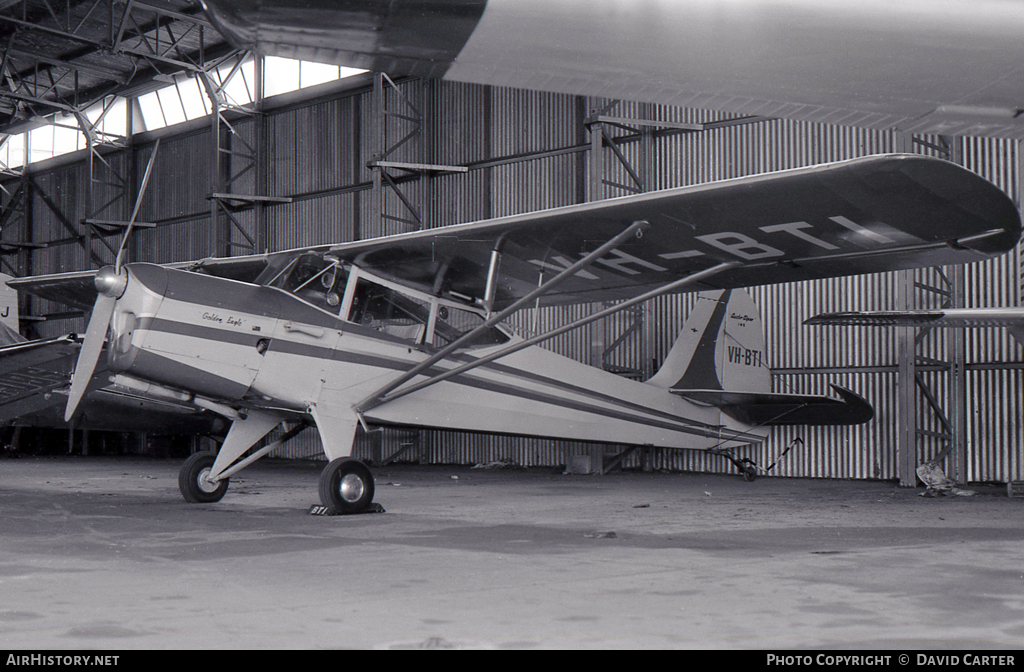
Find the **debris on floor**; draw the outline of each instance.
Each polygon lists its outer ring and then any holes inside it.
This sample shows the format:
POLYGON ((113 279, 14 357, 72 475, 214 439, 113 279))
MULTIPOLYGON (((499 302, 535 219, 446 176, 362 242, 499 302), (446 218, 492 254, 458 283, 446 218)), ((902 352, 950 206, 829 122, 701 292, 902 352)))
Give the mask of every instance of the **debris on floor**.
POLYGON ((584 537, 589 538, 608 538, 612 539, 617 538, 617 534, 613 531, 605 531, 601 532, 596 532, 584 534, 584 537))
POLYGON ((471 467, 473 469, 507 469, 516 466, 512 460, 506 459, 500 459, 496 460, 492 460, 484 463, 478 463, 471 467))
POLYGON ((975 491, 959 488, 955 481, 947 477, 939 465, 934 462, 927 462, 917 467, 916 473, 918 477, 927 488, 920 496, 929 497, 935 497, 951 495, 960 496, 974 496, 975 491))

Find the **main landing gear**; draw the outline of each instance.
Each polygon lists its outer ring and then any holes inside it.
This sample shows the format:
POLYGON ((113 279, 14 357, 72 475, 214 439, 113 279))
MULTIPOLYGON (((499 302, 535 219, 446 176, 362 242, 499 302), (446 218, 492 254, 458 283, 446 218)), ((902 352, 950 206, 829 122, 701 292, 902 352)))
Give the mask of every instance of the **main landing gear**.
MULTIPOLYGON (((332 460, 322 472, 319 483, 319 494, 322 505, 333 513, 346 514, 365 512, 373 501, 375 488, 374 479, 368 467, 354 458, 346 457, 332 460)), ((215 454, 209 452, 195 453, 185 461, 179 473, 179 488, 184 499, 191 503, 212 503, 222 500, 228 488, 229 478, 223 478, 214 483, 207 480, 216 458, 215 454)))
POLYGON ((223 479, 215 483, 206 480, 210 473, 216 457, 212 452, 200 452, 192 455, 185 461, 179 473, 179 489, 185 500, 191 503, 210 503, 220 501, 228 489, 229 479, 223 479))
POLYGON ((369 469, 361 462, 352 458, 345 457, 332 460, 322 472, 319 483, 319 494, 322 504, 336 513, 359 513, 365 511, 372 502, 374 494, 374 479, 369 469))

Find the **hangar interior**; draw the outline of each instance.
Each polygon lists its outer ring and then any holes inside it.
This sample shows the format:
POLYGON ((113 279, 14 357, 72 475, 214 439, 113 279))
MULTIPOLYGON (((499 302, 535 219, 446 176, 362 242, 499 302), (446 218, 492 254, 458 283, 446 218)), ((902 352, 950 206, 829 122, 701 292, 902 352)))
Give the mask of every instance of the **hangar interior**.
MULTIPOLYGON (((888 152, 919 152, 959 163, 996 184, 1019 204, 1021 156, 1018 140, 927 135, 736 115, 642 103, 391 76, 262 57, 227 45, 193 2, 159 0, 147 2, 18 0, 0 3, 4 81, 0 89, 0 271, 17 277, 98 268, 113 261, 154 151, 153 171, 128 246, 131 260, 164 263, 255 253, 368 238, 888 152)), ((897 480, 912 487, 917 465, 940 458, 950 477, 961 482, 1024 480, 1024 352, 1004 329, 924 330, 805 326, 802 321, 820 312, 931 307, 1018 306, 1022 300, 1020 250, 996 259, 969 265, 750 288, 767 328, 768 361, 776 391, 825 394, 831 382, 857 391, 876 407, 873 421, 853 427, 775 428, 767 441, 742 453, 777 476, 897 480)), ((384 429, 361 435, 356 452, 378 464, 390 461, 469 464, 504 461, 517 465, 562 467, 583 459, 594 472, 618 467, 735 473, 731 461, 714 453, 621 447, 449 431, 384 429)), ((665 358, 693 302, 692 294, 666 296, 545 342, 544 348, 638 380, 650 377, 665 358)), ((127 441, 103 432, 10 427, 6 438, 28 441, 32 432, 73 452, 159 451, 160 438, 142 435, 127 441)), ((20 302, 22 334, 33 339, 84 331, 87 315, 77 308, 26 296, 20 302)), ((597 305, 521 310, 509 322, 520 334, 530 334, 568 324, 597 305)), ((315 430, 294 437, 274 454, 287 457, 321 457, 315 430)))

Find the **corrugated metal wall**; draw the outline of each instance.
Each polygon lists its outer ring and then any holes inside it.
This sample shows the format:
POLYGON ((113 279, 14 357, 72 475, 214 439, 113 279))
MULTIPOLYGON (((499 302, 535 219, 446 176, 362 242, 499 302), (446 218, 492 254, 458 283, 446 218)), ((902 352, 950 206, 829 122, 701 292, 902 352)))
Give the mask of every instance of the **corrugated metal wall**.
MULTIPOLYGON (((393 161, 470 166, 468 173, 413 176, 397 185, 426 228, 559 206, 628 193, 617 184, 654 190, 897 150, 936 153, 944 139, 780 120, 742 120, 691 133, 672 128, 603 126, 626 163, 606 147, 595 164, 587 121, 592 114, 694 124, 729 121, 728 115, 645 104, 630 104, 519 90, 412 80, 337 94, 329 99, 266 110, 262 119, 241 118, 231 122, 240 139, 256 147, 264 142, 265 186, 254 169, 231 188, 293 198, 292 203, 263 206, 267 246, 276 249, 375 236, 413 229, 409 207, 390 186, 375 191, 368 163, 405 138, 386 158, 393 161), (598 187, 593 173, 603 165, 598 187)), ((816 312, 895 308, 898 273, 844 279, 753 288, 752 293, 766 323, 770 365, 777 391, 825 393, 832 382, 857 391, 876 405, 876 419, 860 427, 824 429, 791 428, 775 431, 768 442, 746 453, 764 467, 796 439, 803 440, 771 472, 788 476, 859 478, 896 477, 897 342, 894 330, 805 327, 801 322, 816 312)), ((167 130, 140 218, 162 223, 158 229, 140 232, 133 242, 136 259, 166 262, 206 256, 213 248, 208 197, 215 175, 210 128, 198 127, 184 133, 167 130)), ((1021 347, 1002 329, 966 332, 970 478, 999 481, 1024 479, 1021 347)), ((690 295, 657 298, 641 308, 554 338, 543 346, 574 359, 648 376, 665 357, 694 299, 690 295)), ((465 463, 507 458, 524 465, 560 465, 596 446, 452 432, 388 431, 360 439, 358 453, 390 455, 405 448, 402 459, 465 463)), ((82 217, 88 178, 83 158, 69 165, 45 166, 32 174, 31 241, 54 241, 31 255, 31 270, 36 273, 81 269, 89 265, 72 232, 82 217)), ((1019 253, 966 268, 964 301, 967 306, 1017 305, 1022 297, 1019 253)), ((960 137, 950 149, 952 156, 1018 198, 1018 160, 1016 142, 960 137)), ((509 322, 524 334, 577 320, 594 306, 524 310, 509 322)), ((720 456, 684 451, 655 451, 654 468, 731 472, 731 464, 720 456)), ((124 161, 131 150, 137 182, 153 145, 144 136, 115 160, 124 161)), ((312 455, 319 451, 315 432, 306 431, 281 454, 312 455)), ((41 336, 84 328, 81 320, 55 320, 40 327, 41 336)), ((922 355, 944 358, 947 337, 934 333, 922 347, 922 355)), ((236 214, 244 226, 255 226, 261 217, 255 207, 236 214)), ((36 301, 33 313, 58 312, 64 308, 36 301)), ((941 399, 946 393, 943 376, 929 374, 941 399)))

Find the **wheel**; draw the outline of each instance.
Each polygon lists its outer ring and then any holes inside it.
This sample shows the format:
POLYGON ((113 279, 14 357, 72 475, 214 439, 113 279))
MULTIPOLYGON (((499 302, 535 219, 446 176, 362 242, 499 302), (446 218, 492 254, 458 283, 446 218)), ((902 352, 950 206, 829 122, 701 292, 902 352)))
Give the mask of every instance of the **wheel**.
POLYGON ((755 480, 757 476, 756 470, 752 467, 748 466, 743 469, 742 475, 744 480, 748 482, 751 482, 755 480))
POLYGON ((339 458, 330 462, 320 475, 319 492, 321 503, 336 513, 358 513, 364 511, 372 502, 374 494, 374 479, 369 469, 360 461, 350 458, 339 458))
POLYGON ((179 473, 179 488, 185 500, 192 503, 210 503, 220 501, 228 489, 229 479, 224 479, 214 483, 207 482, 206 478, 210 473, 216 457, 213 453, 202 452, 191 455, 184 463, 179 473))

